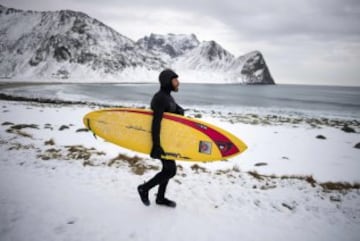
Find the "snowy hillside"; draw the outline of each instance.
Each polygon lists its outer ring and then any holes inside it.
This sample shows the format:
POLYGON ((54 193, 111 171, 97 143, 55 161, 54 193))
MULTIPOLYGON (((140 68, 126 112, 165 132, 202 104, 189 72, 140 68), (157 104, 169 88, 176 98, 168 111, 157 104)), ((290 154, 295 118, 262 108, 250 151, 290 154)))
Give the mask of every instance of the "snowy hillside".
POLYGON ((248 58, 252 53, 236 58, 214 41, 205 41, 200 43, 195 35, 175 34, 162 35, 152 34, 141 39, 136 42, 124 36, 97 20, 81 12, 66 10, 51 12, 25 11, 8 8, 0 5, 0 47, 1 51, 0 62, 0 78, 11 79, 19 81, 55 81, 96 82, 102 81, 115 82, 155 82, 159 71, 167 67, 173 68, 180 74, 182 82, 191 82, 222 83, 226 82, 252 84, 275 84, 260 52, 256 58, 248 58))
MULTIPOLYGON (((154 175, 161 166, 157 161, 95 138, 85 130, 81 120, 86 113, 99 107, 94 105, 48 104, 43 103, 7 101, 1 100, 0 131, 0 241, 23 240, 32 241, 45 240, 112 241, 123 240, 156 241, 160 240, 177 241, 185 240, 210 241, 234 240, 255 241, 271 240, 278 241, 339 241, 359 241, 360 202, 358 149, 353 147, 359 140, 359 125, 353 126, 357 133, 346 133, 341 130, 342 123, 339 119, 339 127, 322 124, 322 119, 312 119, 316 127, 307 122, 299 123, 296 118, 286 123, 284 118, 277 122, 269 121, 265 124, 260 124, 259 116, 249 113, 249 124, 228 117, 228 112, 214 112, 207 110, 201 112, 202 118, 230 131, 244 140, 250 146, 246 152, 228 161, 204 164, 199 163, 177 162, 178 168, 176 176, 170 181, 166 196, 177 201, 178 206, 174 210, 154 204, 156 189, 150 192, 151 206, 145 207, 140 200, 135 187, 154 175), (315 138, 320 134, 327 139, 315 138)), ((192 110, 188 114, 200 114, 192 110)))
POLYGON ((186 53, 192 49, 198 46, 200 42, 194 34, 189 35, 181 34, 170 34, 166 35, 152 34, 150 36, 146 36, 138 40, 137 43, 144 48, 154 53, 158 56, 169 61, 173 58, 180 56, 186 53))
POLYGON ((89 78, 98 79, 104 77, 115 77, 126 69, 136 69, 157 70, 164 67, 164 62, 139 46, 133 41, 100 22, 82 13, 68 10, 53 12, 40 12, 15 10, 2 7, 0 15, 1 46, 2 52, 0 59, 0 70, 2 77, 13 77, 17 78, 38 76, 45 78, 89 78))
POLYGON ((185 69, 204 70, 220 71, 225 72, 230 70, 231 65, 235 65, 234 64, 235 57, 230 53, 224 49, 218 44, 214 41, 203 41, 198 47, 193 49, 185 54, 177 58, 174 62, 174 69, 185 69))

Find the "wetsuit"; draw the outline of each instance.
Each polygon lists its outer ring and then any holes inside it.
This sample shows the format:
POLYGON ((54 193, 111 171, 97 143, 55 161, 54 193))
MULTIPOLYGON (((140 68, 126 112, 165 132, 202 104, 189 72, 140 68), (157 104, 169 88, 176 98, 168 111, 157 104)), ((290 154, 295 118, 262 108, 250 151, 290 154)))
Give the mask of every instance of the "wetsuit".
POLYGON ((151 109, 154 111, 152 125, 152 135, 153 147, 150 156, 156 159, 160 159, 162 163, 162 170, 146 183, 138 187, 139 192, 142 200, 145 205, 149 205, 150 203, 147 197, 149 190, 159 184, 158 195, 157 193, 156 203, 171 206, 176 206, 175 202, 172 201, 165 198, 166 188, 169 180, 176 175, 176 165, 175 161, 161 158, 165 153, 161 145, 162 144, 160 138, 161 122, 164 112, 168 112, 183 115, 184 111, 175 101, 171 95, 171 91, 173 90, 172 83, 172 79, 178 77, 176 73, 171 70, 164 70, 159 77, 161 88, 154 96, 151 102, 151 109))

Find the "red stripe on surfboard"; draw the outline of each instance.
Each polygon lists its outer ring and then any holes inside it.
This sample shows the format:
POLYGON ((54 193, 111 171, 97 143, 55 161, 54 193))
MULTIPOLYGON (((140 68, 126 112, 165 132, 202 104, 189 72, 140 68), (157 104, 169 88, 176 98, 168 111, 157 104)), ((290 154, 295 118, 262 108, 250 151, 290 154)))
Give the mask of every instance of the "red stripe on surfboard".
MULTIPOLYGON (((166 113, 164 113, 163 118, 178 122, 190 127, 191 127, 203 133, 211 138, 217 145, 222 155, 222 157, 226 157, 230 156, 239 152, 239 149, 225 136, 219 132, 212 128, 206 125, 202 124, 189 120, 180 117, 169 115, 166 113)), ((153 112, 148 111, 134 110, 129 110, 123 109, 125 110, 106 110, 109 111, 113 111, 128 112, 149 115, 153 115, 153 112)))
POLYGON ((225 136, 219 132, 208 126, 203 124, 197 123, 193 121, 178 117, 164 114, 164 118, 179 122, 183 124, 191 127, 205 134, 211 138, 217 145, 222 155, 222 157, 225 157, 230 156, 239 152, 239 149, 225 136))

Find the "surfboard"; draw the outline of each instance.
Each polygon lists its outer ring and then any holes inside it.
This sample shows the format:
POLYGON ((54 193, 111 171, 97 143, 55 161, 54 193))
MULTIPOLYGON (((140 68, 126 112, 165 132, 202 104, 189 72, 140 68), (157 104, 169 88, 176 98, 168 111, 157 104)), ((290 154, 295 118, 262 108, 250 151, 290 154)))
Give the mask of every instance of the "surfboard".
MULTIPOLYGON (((160 137, 162 146, 166 154, 163 158, 175 160, 206 162, 224 160, 235 156, 245 151, 247 148, 246 144, 234 135, 218 127, 195 118, 191 118, 169 113, 164 113, 161 123, 160 137)), ((145 154, 150 154, 152 146, 151 128, 153 116, 153 112, 147 109, 129 108, 113 108, 93 111, 85 115, 83 119, 84 125, 96 135, 107 141, 128 149, 145 154)))

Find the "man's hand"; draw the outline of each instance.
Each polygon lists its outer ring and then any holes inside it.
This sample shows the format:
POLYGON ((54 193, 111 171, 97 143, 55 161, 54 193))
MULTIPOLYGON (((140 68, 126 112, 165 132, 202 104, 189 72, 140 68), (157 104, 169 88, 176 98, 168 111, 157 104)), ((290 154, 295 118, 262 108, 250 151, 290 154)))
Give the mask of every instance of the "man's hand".
POLYGON ((154 145, 152 148, 150 155, 152 158, 157 159, 161 159, 161 156, 164 155, 165 155, 165 153, 163 149, 160 145, 154 145))

